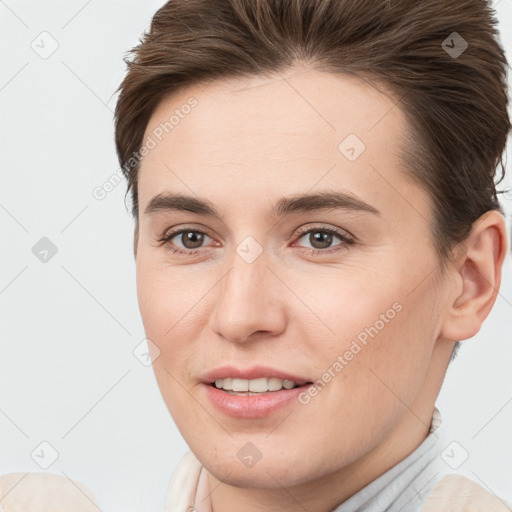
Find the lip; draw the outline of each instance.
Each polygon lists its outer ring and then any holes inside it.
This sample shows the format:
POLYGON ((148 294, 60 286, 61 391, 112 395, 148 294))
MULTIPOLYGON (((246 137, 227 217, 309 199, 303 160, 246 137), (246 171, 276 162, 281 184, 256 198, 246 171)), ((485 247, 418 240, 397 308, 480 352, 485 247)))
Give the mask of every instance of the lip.
POLYGON ((298 397, 307 387, 306 385, 312 383, 312 379, 275 368, 263 365, 255 365, 248 368, 242 368, 228 365, 216 368, 204 374, 201 380, 206 396, 218 410, 228 416, 240 418, 260 418, 267 417, 294 401, 298 401, 298 397), (250 380, 263 377, 268 378, 276 377, 282 380, 294 381, 298 386, 288 390, 284 388, 278 391, 270 391, 256 395, 237 395, 228 393, 215 387, 214 383, 217 379, 232 378, 237 378, 250 380))
POLYGON ((210 384, 214 382, 218 379, 231 378, 237 378, 249 380, 259 378, 270 378, 274 377, 283 380, 290 380, 300 385, 310 382, 312 381, 306 377, 297 375, 272 367, 261 365, 255 365, 248 368, 243 368, 232 366, 224 366, 216 368, 204 374, 200 381, 206 384, 210 384))
POLYGON ((293 401, 298 402, 298 396, 309 386, 305 385, 288 390, 284 389, 277 391, 268 392, 255 395, 238 395, 230 394, 204 382, 202 385, 208 398, 217 409, 226 415, 238 418, 262 418, 270 416, 277 411, 287 405, 290 405, 293 401))

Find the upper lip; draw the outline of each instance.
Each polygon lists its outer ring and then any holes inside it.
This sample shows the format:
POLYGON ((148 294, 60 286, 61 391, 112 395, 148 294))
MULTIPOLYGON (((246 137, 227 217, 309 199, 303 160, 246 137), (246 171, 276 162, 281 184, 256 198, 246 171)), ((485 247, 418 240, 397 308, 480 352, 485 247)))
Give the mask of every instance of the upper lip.
POLYGON ((231 378, 237 378, 250 380, 260 378, 270 378, 274 377, 283 380, 288 380, 293 381, 299 385, 311 382, 308 378, 294 374, 272 367, 261 365, 258 365, 247 368, 243 368, 232 366, 224 366, 216 368, 204 374, 201 380, 206 384, 210 384, 214 382, 218 379, 231 378))

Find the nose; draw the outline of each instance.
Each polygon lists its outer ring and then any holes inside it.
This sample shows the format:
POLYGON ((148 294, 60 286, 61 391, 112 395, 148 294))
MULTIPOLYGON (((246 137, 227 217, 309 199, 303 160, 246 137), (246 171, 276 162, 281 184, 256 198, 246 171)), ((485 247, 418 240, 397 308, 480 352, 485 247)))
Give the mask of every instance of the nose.
POLYGON ((283 332, 286 324, 285 303, 285 288, 281 281, 277 278, 275 272, 268 267, 268 262, 263 253, 251 264, 235 253, 232 266, 216 288, 217 290, 216 304, 210 320, 215 333, 225 339, 234 343, 243 343, 261 336, 265 338, 276 336, 283 332))

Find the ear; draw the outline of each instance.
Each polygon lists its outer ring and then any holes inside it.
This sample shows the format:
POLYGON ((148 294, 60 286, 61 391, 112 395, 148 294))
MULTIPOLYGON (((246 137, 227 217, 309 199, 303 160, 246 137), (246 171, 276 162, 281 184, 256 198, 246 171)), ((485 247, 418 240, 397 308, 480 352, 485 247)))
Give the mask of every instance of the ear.
POLYGON ((484 213, 474 224, 471 233, 467 239, 459 245, 458 250, 463 254, 458 256, 449 271, 454 273, 454 285, 450 305, 442 325, 441 336, 454 341, 460 341, 471 338, 478 333, 484 321, 489 314, 496 300, 501 282, 502 267, 507 251, 507 236, 505 220, 502 214, 495 210, 484 213))
POLYGON ((134 252, 134 257, 136 260, 137 254, 137 250, 139 234, 139 223, 137 218, 136 222, 134 236, 134 248, 133 246, 134 252))

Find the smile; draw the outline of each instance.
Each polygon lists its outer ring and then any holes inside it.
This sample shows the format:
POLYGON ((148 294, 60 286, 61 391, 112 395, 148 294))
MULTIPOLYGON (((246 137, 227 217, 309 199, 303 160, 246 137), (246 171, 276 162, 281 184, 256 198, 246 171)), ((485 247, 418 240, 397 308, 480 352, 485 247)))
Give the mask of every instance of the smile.
POLYGON ((281 379, 275 377, 267 378, 263 377, 261 378, 251 379, 231 378, 217 379, 211 385, 217 388, 232 394, 242 394, 247 395, 278 391, 284 388, 288 390, 301 385, 301 384, 294 381, 281 379))

